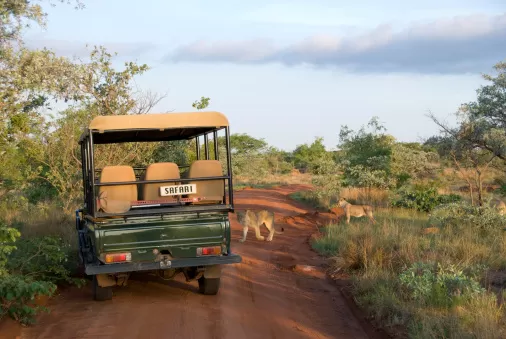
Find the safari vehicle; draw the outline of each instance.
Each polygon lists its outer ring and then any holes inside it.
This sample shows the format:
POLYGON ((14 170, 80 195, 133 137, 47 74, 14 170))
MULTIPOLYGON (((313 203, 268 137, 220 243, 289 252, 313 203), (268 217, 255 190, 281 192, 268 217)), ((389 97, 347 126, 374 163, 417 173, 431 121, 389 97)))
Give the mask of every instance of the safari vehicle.
POLYGON ((182 272, 188 281, 197 280, 200 293, 211 295, 218 293, 220 284, 221 265, 241 262, 242 258, 231 251, 231 234, 228 213, 234 211, 230 144, 229 125, 227 118, 219 112, 191 112, 184 113, 150 114, 111 116, 99 116, 93 119, 80 138, 84 195, 84 206, 76 211, 76 226, 79 244, 79 256, 85 273, 93 278, 93 292, 95 300, 108 300, 112 298, 112 286, 125 284, 131 272, 150 271, 168 280, 182 272), (100 144, 118 144, 128 142, 152 142, 186 140, 196 139, 196 160, 189 164, 177 164, 173 162, 150 163, 146 168, 136 168, 126 165, 115 165, 94 168, 94 147, 100 144), (226 166, 222 166, 219 157, 218 134, 221 130, 225 132, 226 166), (210 159, 210 143, 214 145, 214 159, 210 159), (205 152, 200 152, 202 138, 205 152))

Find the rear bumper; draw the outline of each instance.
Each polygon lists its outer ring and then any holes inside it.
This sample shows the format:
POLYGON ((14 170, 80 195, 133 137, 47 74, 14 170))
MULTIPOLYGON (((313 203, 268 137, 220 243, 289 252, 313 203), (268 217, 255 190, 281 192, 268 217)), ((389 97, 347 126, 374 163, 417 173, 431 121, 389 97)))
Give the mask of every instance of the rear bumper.
POLYGON ((159 270, 187 267, 206 266, 210 265, 227 264, 239 263, 242 261, 242 257, 236 254, 231 254, 227 256, 206 257, 190 258, 184 258, 174 259, 170 261, 160 262, 132 263, 119 263, 115 264, 93 265, 88 264, 85 268, 85 274, 90 275, 118 273, 140 271, 159 270))

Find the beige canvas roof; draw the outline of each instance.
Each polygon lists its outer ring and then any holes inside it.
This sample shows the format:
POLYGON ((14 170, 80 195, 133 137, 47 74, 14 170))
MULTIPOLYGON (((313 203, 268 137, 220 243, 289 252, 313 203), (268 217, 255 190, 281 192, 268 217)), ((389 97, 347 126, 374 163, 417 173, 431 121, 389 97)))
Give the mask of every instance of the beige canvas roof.
POLYGON ((136 129, 157 129, 161 130, 166 129, 203 127, 225 127, 229 125, 228 119, 222 113, 213 111, 205 112, 192 112, 149 114, 124 115, 112 116, 100 116, 96 117, 90 122, 89 129, 101 131, 123 130, 136 129))

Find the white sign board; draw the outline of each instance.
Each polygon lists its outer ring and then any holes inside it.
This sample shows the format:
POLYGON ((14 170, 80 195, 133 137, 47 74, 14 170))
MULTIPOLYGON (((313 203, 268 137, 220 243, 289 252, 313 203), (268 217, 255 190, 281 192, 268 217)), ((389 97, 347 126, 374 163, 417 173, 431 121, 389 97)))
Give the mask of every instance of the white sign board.
POLYGON ((197 193, 196 186, 196 184, 186 184, 184 185, 180 185, 164 186, 160 187, 160 196, 173 196, 180 195, 193 194, 197 193))

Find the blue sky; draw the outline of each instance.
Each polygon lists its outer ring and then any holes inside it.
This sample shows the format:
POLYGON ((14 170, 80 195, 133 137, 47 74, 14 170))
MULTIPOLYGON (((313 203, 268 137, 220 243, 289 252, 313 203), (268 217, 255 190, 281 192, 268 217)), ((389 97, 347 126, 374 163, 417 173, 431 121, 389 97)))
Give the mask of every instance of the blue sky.
POLYGON ((150 0, 143 2, 128 0, 84 0, 85 8, 77 11, 71 6, 60 5, 46 8, 49 14, 47 29, 33 28, 26 34, 29 46, 51 48, 61 55, 86 55, 85 44, 101 44, 122 55, 118 62, 126 59, 148 64, 152 69, 136 81, 140 88, 168 94, 155 108, 155 112, 192 110, 191 103, 202 96, 211 97, 210 110, 222 111, 229 117, 232 133, 246 133, 266 139, 272 145, 289 150, 302 143, 310 142, 317 136, 323 136, 328 147, 333 149, 337 145, 340 126, 345 124, 356 130, 373 116, 379 116, 389 132, 402 141, 415 141, 437 133, 437 128, 425 115, 430 110, 442 119, 453 121, 453 114, 460 104, 475 99, 475 91, 483 82, 480 73, 490 73, 494 64, 506 58, 506 5, 502 0, 386 1, 359 0, 267 1, 243 2, 228 0, 188 0, 184 2, 164 0, 150 0))

